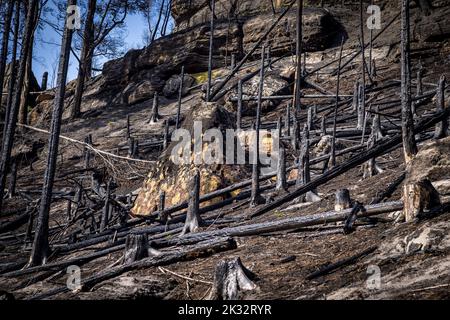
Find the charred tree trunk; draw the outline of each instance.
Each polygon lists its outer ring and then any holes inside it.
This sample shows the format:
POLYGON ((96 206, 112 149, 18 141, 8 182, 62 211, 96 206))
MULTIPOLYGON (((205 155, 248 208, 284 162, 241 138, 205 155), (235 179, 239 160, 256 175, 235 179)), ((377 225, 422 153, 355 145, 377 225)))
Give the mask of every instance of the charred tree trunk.
MULTIPOLYGON (((369 139, 367 143, 367 147, 370 149, 371 148, 376 144, 379 139, 379 136, 381 136, 380 128, 379 127, 379 123, 380 119, 378 114, 373 115, 372 127, 372 131, 369 139)), ((383 170, 377 165, 376 160, 375 158, 371 158, 363 167, 363 179, 369 178, 374 176, 383 172, 383 170)))
POLYGON ((92 63, 92 61, 89 57, 92 53, 93 49, 94 27, 94 19, 96 8, 96 0, 89 0, 85 23, 85 27, 83 33, 83 41, 81 54, 76 85, 73 104, 70 115, 71 119, 79 118, 81 111, 81 107, 82 97, 84 89, 85 80, 90 77, 90 73, 87 72, 90 68, 89 63, 92 63))
MULTIPOLYGON (((445 105, 445 95, 446 79, 444 74, 440 78, 438 85, 436 97, 436 106, 437 112, 442 112, 445 108, 449 107, 445 105)), ((445 137, 448 135, 448 131, 449 127, 448 118, 446 118, 440 123, 436 125, 435 135, 435 139, 440 139, 445 137)))
POLYGON ((294 97, 294 101, 293 105, 295 106, 295 113, 297 114, 301 108, 300 102, 301 94, 301 77, 302 69, 301 65, 302 43, 303 38, 302 33, 302 26, 303 4, 303 0, 297 0, 296 21, 296 31, 297 35, 296 42, 296 71, 295 76, 294 97))
POLYGON ((9 198, 11 198, 15 196, 16 185, 17 177, 17 164, 15 161, 11 166, 10 174, 9 189, 8 187, 9 198))
POLYGON ((41 86, 41 90, 44 91, 48 90, 47 89, 48 79, 48 72, 44 72, 42 76, 41 86))
POLYGON ((351 208, 352 202, 350 197, 350 193, 348 189, 342 189, 335 192, 335 211, 340 211, 351 208))
POLYGON ((170 137, 169 139, 170 134, 169 131, 170 129, 169 124, 169 120, 166 120, 165 123, 164 137, 163 146, 163 150, 166 150, 170 142, 170 137))
MULTIPOLYGON (((4 142, 6 134, 6 128, 7 130, 9 120, 11 107, 13 102, 13 97, 16 80, 17 74, 16 66, 17 52, 18 40, 19 36, 20 16, 20 1, 16 1, 15 17, 14 24, 14 35, 12 51, 12 55, 10 67, 11 70, 10 79, 8 86, 8 93, 6 106, 5 113, 5 122, 3 130, 3 134, 2 138, 4 142)), ((3 84, 3 79, 0 79, 0 84, 3 84)), ((4 144, 2 142, 2 147, 4 144)))
MULTIPOLYGON (((51 124, 51 134, 49 140, 49 147, 47 163, 44 179, 44 183, 34 241, 29 263, 28 266, 33 266, 45 263, 49 254, 48 229, 49 214, 55 173, 58 153, 59 139, 62 114, 64 106, 64 102, 67 74, 70 55, 70 50, 73 30, 68 25, 68 17, 67 15, 62 44, 58 72, 57 86, 51 124)), ((67 5, 75 5, 77 0, 69 0, 67 5)))
POLYGON ((200 184, 201 183, 200 178, 200 172, 197 170, 193 178, 193 179, 189 194, 189 203, 186 218, 185 225, 181 234, 181 235, 185 235, 187 233, 196 232, 199 228, 203 222, 200 216, 199 210, 200 184))
POLYGON ((338 71, 336 89, 336 95, 334 111, 333 124, 333 133, 331 149, 331 157, 330 162, 332 167, 336 166, 336 130, 337 116, 339 101, 340 78, 341 70, 342 55, 344 42, 344 38, 342 38, 341 43, 339 56, 338 71))
POLYGON ((103 209, 102 210, 102 216, 100 226, 100 232, 106 231, 104 230, 108 228, 109 220, 110 205, 111 191, 111 181, 108 181, 107 186, 103 209))
POLYGON ((402 0, 401 5, 401 88, 402 122, 402 137, 405 162, 407 165, 417 153, 418 151, 414 134, 414 122, 411 107, 412 102, 411 99, 411 71, 410 44, 410 12, 409 10, 410 0, 402 0))
POLYGON ((158 94, 156 91, 154 94, 153 104, 149 123, 153 124, 157 123, 160 117, 159 114, 159 99, 158 94))
POLYGON ((238 85, 238 93, 237 91, 238 97, 237 109, 236 120, 236 127, 237 129, 241 129, 242 121, 242 112, 243 94, 243 84, 242 80, 239 80, 238 85))
POLYGON ((143 259, 148 257, 148 242, 145 235, 139 235, 131 234, 126 237, 124 256, 123 259, 123 264, 129 264, 143 259))
POLYGON ((352 104, 352 111, 354 112, 358 112, 359 108, 358 109, 359 97, 359 83, 357 80, 354 85, 353 97, 352 104))
POLYGON ((280 140, 278 163, 277 172, 277 180, 276 189, 279 190, 287 190, 286 171, 286 154, 285 149, 280 140))
MULTIPOLYGON (((7 0, 7 8, 5 12, 5 18, 3 28, 2 42, 0 56, 0 87, 3 88, 4 77, 6 68, 6 64, 8 53, 8 47, 10 31, 14 5, 14 0, 7 0)), ((13 68, 12 71, 13 73, 13 68)))
POLYGON ((26 65, 26 57, 30 47, 33 30, 33 22, 34 12, 37 6, 37 0, 28 0, 28 9, 24 34, 22 42, 20 65, 19 65, 18 80, 16 84, 16 88, 10 112, 9 120, 7 126, 1 153, 0 164, 0 208, 2 207, 6 177, 8 170, 13 145, 14 141, 14 137, 19 109, 21 93, 25 77, 26 65))
POLYGON ((182 66, 180 78, 180 83, 178 95, 177 110, 176 121, 176 125, 175 129, 179 129, 180 128, 181 114, 181 109, 183 92, 184 82, 184 75, 185 71, 184 66, 182 66))
POLYGON ((209 48, 208 69, 208 76, 206 92, 206 101, 209 102, 211 97, 210 98, 211 93, 212 83, 212 71, 214 42, 214 38, 215 18, 215 0, 210 0, 211 11, 210 26, 210 33, 209 48))
POLYGON ((294 115, 294 119, 292 132, 291 137, 291 142, 293 150, 295 150, 295 151, 299 149, 299 142, 300 130, 300 126, 299 121, 295 114, 294 115))
POLYGON ((357 127, 355 127, 359 130, 363 130, 364 114, 364 106, 363 108, 364 102, 364 97, 363 99, 364 93, 364 88, 362 83, 360 81, 358 84, 358 98, 357 117, 357 127))
POLYGON ((361 108, 360 112, 362 113, 362 128, 363 132, 362 137, 362 144, 364 140, 366 125, 366 104, 365 100, 366 78, 366 69, 365 52, 365 48, 364 25, 364 11, 363 0, 360 0, 360 33, 361 51, 361 55, 362 59, 361 64, 361 77, 362 81, 361 86, 362 84, 361 99, 361 108))
POLYGON ((30 96, 30 86, 32 79, 32 68, 33 58, 34 36, 35 32, 37 28, 40 12, 38 3, 35 8, 32 23, 32 29, 30 43, 26 59, 27 60, 26 65, 25 78, 21 95, 19 110, 18 120, 20 124, 27 124, 28 118, 28 109, 31 103, 30 96))
POLYGON ((255 129, 255 137, 254 158, 254 162, 252 170, 252 177, 251 200, 251 207, 254 207, 265 202, 260 193, 259 174, 260 174, 259 155, 260 150, 259 145, 260 139, 259 135, 260 131, 261 117, 262 97, 264 88, 265 66, 265 47, 263 44, 261 56, 260 78, 258 94, 258 99, 256 116, 255 129))
POLYGON ((150 43, 153 43, 156 38, 157 33, 160 25, 163 13, 165 4, 165 0, 162 0, 161 2, 161 6, 159 10, 158 19, 153 32, 152 35, 150 43))
POLYGON ((286 107, 286 111, 285 126, 285 134, 288 138, 291 134, 290 125, 291 112, 290 111, 290 103, 288 103, 286 107))

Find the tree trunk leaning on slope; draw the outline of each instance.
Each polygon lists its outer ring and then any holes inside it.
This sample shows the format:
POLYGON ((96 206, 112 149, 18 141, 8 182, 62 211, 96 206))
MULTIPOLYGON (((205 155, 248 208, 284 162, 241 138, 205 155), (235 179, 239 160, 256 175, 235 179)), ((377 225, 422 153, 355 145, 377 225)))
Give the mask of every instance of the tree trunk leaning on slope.
MULTIPOLYGON (((55 173, 57 161, 62 114, 64 107, 64 102, 65 90, 72 38, 73 30, 69 24, 68 18, 71 13, 67 12, 64 32, 61 49, 58 71, 56 95, 55 95, 51 125, 51 134, 49 140, 49 147, 46 170, 44 178, 44 183, 34 240, 29 263, 28 266, 34 266, 45 263, 49 254, 48 229, 49 214, 55 173)), ((75 5, 77 0, 68 0, 68 6, 75 5)))
POLYGON ((4 26, 3 30, 2 43, 0 57, 0 87, 3 88, 3 84, 6 66, 6 62, 8 53, 8 44, 10 29, 13 10, 13 0, 9 0, 8 3, 8 7, 5 14, 4 26))
POLYGON ((414 134, 414 122, 411 108, 412 104, 411 95, 411 68, 410 45, 410 14, 409 10, 410 0, 402 0, 401 15, 401 90, 402 122, 402 135, 404 155, 406 164, 409 164, 418 151, 414 134))
POLYGON ((78 75, 76 85, 74 100, 70 115, 71 119, 74 119, 79 117, 81 110, 82 95, 83 95, 85 80, 89 78, 90 74, 91 67, 92 61, 92 50, 94 34, 94 19, 96 8, 96 0, 89 0, 88 10, 87 12, 85 26, 83 33, 83 40, 81 56, 78 71, 78 75))
POLYGON ((2 147, 0 158, 0 210, 2 205, 7 173, 8 173, 9 163, 11 158, 11 154, 14 141, 14 136, 17 123, 21 92, 25 77, 26 59, 30 44, 32 32, 33 32, 33 23, 34 11, 37 7, 38 0, 28 0, 28 9, 26 20, 24 35, 22 40, 22 44, 19 68, 18 77, 16 88, 10 114, 10 118, 7 125, 6 134, 4 138, 4 143, 2 147))

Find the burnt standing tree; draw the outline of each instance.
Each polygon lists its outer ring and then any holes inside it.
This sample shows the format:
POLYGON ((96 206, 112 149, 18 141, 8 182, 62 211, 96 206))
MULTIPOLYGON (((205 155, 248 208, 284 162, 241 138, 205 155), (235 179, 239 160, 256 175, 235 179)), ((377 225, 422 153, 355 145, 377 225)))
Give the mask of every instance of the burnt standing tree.
POLYGON ((211 0, 211 11, 210 32, 210 40, 209 47, 208 68, 208 77, 207 84, 206 101, 209 102, 211 97, 212 77, 213 51, 214 45, 213 40, 214 42, 214 30, 215 26, 214 25, 215 19, 214 15, 215 9, 215 0, 211 0))
MULTIPOLYGON (((63 36, 59 63, 57 85, 53 109, 51 124, 51 134, 49 140, 49 148, 45 175, 37 223, 33 245, 28 266, 30 267, 46 263, 49 252, 48 231, 49 214, 53 188, 54 178, 56 170, 62 114, 64 106, 64 99, 66 87, 67 74, 69 61, 73 30, 70 19, 72 12, 67 12, 64 35, 63 36)), ((68 7, 76 4, 76 0, 68 0, 68 7)))
POLYGON ((85 81, 91 77, 93 66, 93 60, 95 56, 103 55, 109 57, 114 56, 120 53, 121 39, 112 35, 114 31, 123 26, 124 22, 130 11, 136 10, 136 6, 127 0, 108 0, 104 6, 96 5, 96 1, 90 0, 89 4, 86 22, 82 40, 81 57, 78 59, 79 63, 79 70, 77 80, 75 96, 74 102, 70 111, 71 119, 79 118, 81 114, 81 104, 85 81), (96 23, 95 13, 99 13, 99 23, 96 23))
POLYGON ((96 8, 96 0, 89 0, 84 29, 83 34, 83 41, 82 45, 80 61, 78 69, 78 73, 75 91, 74 101, 73 106, 71 110, 71 119, 78 118, 81 110, 81 102, 85 80, 91 75, 87 75, 88 63, 92 60, 88 59, 91 54, 91 48, 94 36, 94 19, 96 8))
POLYGON ((294 101, 293 105, 295 106, 295 115, 297 118, 297 114, 301 107, 300 105, 301 91, 301 77, 302 69, 301 65, 302 43, 302 26, 303 4, 303 0, 297 0, 296 23, 296 30, 297 34, 296 45, 296 66, 294 96, 294 101))
POLYGON ((26 19, 24 35, 22 41, 21 53, 18 76, 18 79, 16 83, 16 88, 10 112, 9 121, 8 121, 0 158, 0 208, 2 207, 6 178, 8 171, 14 139, 15 132, 18 115, 22 89, 25 77, 26 70, 27 56, 31 42, 31 36, 33 32, 33 24, 34 12, 36 9, 38 1, 36 0, 28 0, 28 9, 26 19))
POLYGON ((0 87, 3 88, 3 84, 5 71, 6 67, 6 63, 8 52, 9 33, 10 33, 11 22, 14 4, 13 5, 13 0, 9 0, 8 2, 7 0, 7 6, 8 6, 6 11, 5 16, 3 31, 2 43, 0 57, 0 87))
POLYGON ((341 70, 342 54, 343 50, 344 38, 342 38, 341 43, 339 57, 339 61, 337 81, 336 90, 336 96, 334 109, 333 126, 333 133, 331 151, 331 160, 330 158, 331 165, 333 168, 336 164, 336 132, 337 116, 339 101, 340 79, 341 70))
MULTIPOLYGON (((16 4, 14 26, 14 35, 12 51, 12 56, 10 66, 10 70, 11 70, 9 82, 8 84, 7 101, 5 113, 5 122, 3 130, 3 139, 5 139, 6 133, 7 124, 9 120, 10 111, 12 103, 15 83, 17 74, 16 65, 17 52, 19 28, 20 24, 20 1, 16 0, 16 4)), ((3 79, 1 79, 0 83, 3 83, 3 79)))
POLYGON ((411 87, 411 77, 410 36, 410 12, 409 10, 410 0, 402 0, 401 7, 401 91, 402 135, 405 163, 408 164, 418 151, 414 134, 414 124, 412 112, 411 87))
POLYGON ((260 138, 259 136, 261 120, 261 116, 262 98, 264 87, 264 83, 265 67, 264 69, 265 61, 265 46, 263 45, 261 53, 260 81, 259 82, 258 98, 255 127, 255 132, 254 161, 252 169, 252 177, 251 200, 251 206, 254 207, 264 202, 262 197, 260 193, 259 176, 260 171, 259 160, 259 154, 260 150, 259 145, 260 138))

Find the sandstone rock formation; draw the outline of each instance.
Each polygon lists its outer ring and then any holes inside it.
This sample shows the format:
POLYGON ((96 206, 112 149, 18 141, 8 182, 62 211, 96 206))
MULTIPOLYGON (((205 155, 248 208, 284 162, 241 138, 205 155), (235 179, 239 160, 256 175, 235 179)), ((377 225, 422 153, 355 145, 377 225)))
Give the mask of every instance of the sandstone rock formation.
MULTIPOLYGON (((183 64, 187 74, 206 72, 209 48, 209 19, 204 15, 210 10, 204 7, 205 1, 174 1, 172 8, 173 15, 177 24, 176 32, 155 41, 148 47, 138 50, 131 50, 124 57, 107 62, 103 67, 102 75, 93 79, 86 84, 86 91, 83 97, 82 111, 106 105, 131 105, 151 99, 155 92, 162 92, 171 76, 179 74, 183 64), (186 17, 192 15, 193 22, 187 23, 186 17)), ((271 12, 270 3, 247 1, 218 1, 217 19, 214 35, 214 45, 213 68, 216 69, 230 64, 231 54, 235 53, 238 59, 251 48, 273 22, 277 19, 278 15, 271 12), (228 14, 224 15, 224 9, 235 3, 239 3, 238 7, 232 10, 233 18, 228 19, 228 14)), ((316 51, 334 46, 345 31, 327 10, 315 8, 305 8, 303 16, 304 23, 303 27, 304 47, 306 51, 316 51)), ((292 10, 272 33, 268 40, 273 56, 281 56, 294 51, 295 23, 295 14, 292 10)), ((73 92, 68 89, 66 103, 71 103, 73 92)), ((276 1, 278 7, 285 5, 286 1, 276 1)), ((38 110, 47 109, 47 105, 39 105, 38 110)))
MULTIPOLYGON (((132 211, 133 215, 144 216, 148 215, 157 209, 160 193, 164 191, 166 195, 166 206, 176 205, 188 199, 189 189, 189 183, 192 179, 194 170, 199 167, 201 178, 201 195, 217 190, 226 186, 242 180, 245 176, 249 174, 249 169, 244 166, 228 165, 224 164, 208 165, 204 164, 196 165, 192 162, 197 153, 193 152, 189 158, 188 163, 180 164, 174 163, 173 154, 177 154, 182 151, 178 147, 178 141, 173 141, 150 172, 135 202, 132 211)), ((192 139, 194 138, 194 121, 201 121, 203 134, 208 128, 217 128, 221 130, 232 128, 234 123, 233 116, 222 107, 214 103, 199 103, 187 116, 181 127, 190 132, 192 139)), ((210 144, 203 141, 201 154, 198 154, 204 160, 210 144)), ((201 205, 206 205, 209 203, 205 203, 201 205)), ((214 199, 213 201, 208 204, 214 203, 214 199)), ((222 198, 215 200, 222 200, 222 198)))

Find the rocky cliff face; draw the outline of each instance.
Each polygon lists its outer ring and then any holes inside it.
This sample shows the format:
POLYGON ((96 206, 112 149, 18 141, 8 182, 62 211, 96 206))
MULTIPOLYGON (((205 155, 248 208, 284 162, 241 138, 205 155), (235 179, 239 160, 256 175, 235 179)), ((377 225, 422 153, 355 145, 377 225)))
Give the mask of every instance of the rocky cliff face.
MULTIPOLYGON (((83 99, 82 111, 107 105, 130 105, 151 99, 155 92, 162 92, 167 80, 179 72, 184 64, 187 73, 193 74, 204 72, 208 69, 209 39, 210 34, 208 1, 184 1, 178 0, 173 3, 172 12, 177 24, 175 33, 159 39, 149 46, 140 50, 131 50, 122 58, 110 61, 104 65, 102 75, 89 83, 83 99)), ((247 1, 235 1, 218 1, 216 11, 217 20, 214 35, 214 45, 213 68, 219 68, 229 64, 232 52, 239 58, 249 51, 263 34, 278 17, 286 1, 274 1, 276 14, 272 12, 270 2, 247 1)), ((345 32, 331 14, 321 8, 304 8, 303 23, 304 48, 308 51, 318 51, 334 46, 345 32)), ((272 33, 268 41, 273 56, 282 56, 295 51, 295 11, 291 10, 272 33)), ((71 103, 72 99, 70 90, 66 102, 71 103)), ((39 111, 44 106, 38 106, 39 111)))

